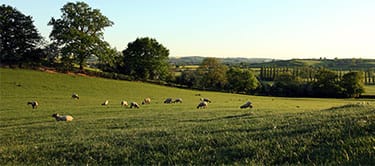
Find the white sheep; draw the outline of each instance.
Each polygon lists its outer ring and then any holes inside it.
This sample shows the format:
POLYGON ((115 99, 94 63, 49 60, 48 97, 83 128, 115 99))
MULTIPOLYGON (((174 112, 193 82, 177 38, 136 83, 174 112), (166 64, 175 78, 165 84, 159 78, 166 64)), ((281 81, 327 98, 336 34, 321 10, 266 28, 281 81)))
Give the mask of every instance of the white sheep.
POLYGON ((74 93, 72 95, 73 100, 74 99, 79 99, 79 98, 78 94, 74 93))
POLYGON ((150 98, 146 98, 142 101, 142 105, 146 104, 150 104, 151 103, 151 99, 150 98))
POLYGON ((128 106, 128 102, 126 101, 121 101, 121 106, 127 107, 128 106))
POLYGON ((251 102, 249 101, 246 102, 246 103, 239 107, 242 109, 247 108, 252 108, 253 106, 251 102))
POLYGON ((200 98, 200 101, 205 101, 203 102, 211 103, 211 100, 207 98, 200 98))
POLYGON ((100 105, 106 106, 110 103, 109 102, 107 99, 105 102, 100 105))
POLYGON ((134 108, 139 108, 139 104, 135 102, 131 102, 130 107, 131 108, 136 107, 134 108))
POLYGON ((37 108, 39 104, 38 103, 37 101, 29 101, 31 102, 27 102, 27 105, 31 105, 33 109, 37 108))
POLYGON ((56 113, 51 116, 53 117, 57 120, 55 121, 72 121, 73 119, 73 117, 69 115, 61 116, 58 114, 56 113))
POLYGON ((200 108, 207 108, 208 104, 206 101, 203 101, 199 103, 197 107, 197 109, 200 108))
POLYGON ((164 103, 169 104, 173 102, 173 99, 171 98, 167 98, 164 102, 164 103))
POLYGON ((181 98, 177 98, 172 102, 175 103, 182 103, 183 100, 181 98))

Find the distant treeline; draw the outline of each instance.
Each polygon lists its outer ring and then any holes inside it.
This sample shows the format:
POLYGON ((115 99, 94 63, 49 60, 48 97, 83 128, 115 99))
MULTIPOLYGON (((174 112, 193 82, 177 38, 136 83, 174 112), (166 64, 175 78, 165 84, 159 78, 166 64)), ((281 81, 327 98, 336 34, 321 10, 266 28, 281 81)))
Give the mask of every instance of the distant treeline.
MULTIPOLYGON (((262 81, 273 81, 281 74, 286 72, 290 72, 293 76, 300 77, 303 81, 307 82, 311 82, 316 81, 316 75, 319 69, 320 68, 308 67, 261 67, 259 72, 259 76, 258 78, 262 81)), ((367 85, 375 85, 375 70, 373 69, 369 69, 365 70, 358 70, 363 72, 363 82, 367 85)), ((341 80, 343 76, 347 73, 352 72, 349 70, 332 70, 333 72, 337 74, 337 80, 341 80)))
MULTIPOLYGON (((244 58, 238 57, 236 58, 215 58, 217 59, 223 64, 232 66, 233 65, 245 65, 257 63, 264 63, 272 61, 272 59, 268 58, 244 58)), ((194 56, 190 56, 188 57, 173 57, 169 58, 169 62, 174 65, 178 66, 191 65, 200 65, 203 61, 203 60, 207 58, 208 57, 194 56)))
POLYGON ((328 59, 322 58, 320 59, 303 59, 281 60, 273 60, 269 62, 261 63, 256 63, 248 64, 248 67, 254 68, 258 68, 266 66, 275 67, 287 67, 291 68, 296 67, 306 67, 321 68, 325 68, 333 70, 342 70, 346 71, 361 70, 363 71, 369 69, 375 69, 375 59, 360 59, 355 58, 349 59, 328 59))

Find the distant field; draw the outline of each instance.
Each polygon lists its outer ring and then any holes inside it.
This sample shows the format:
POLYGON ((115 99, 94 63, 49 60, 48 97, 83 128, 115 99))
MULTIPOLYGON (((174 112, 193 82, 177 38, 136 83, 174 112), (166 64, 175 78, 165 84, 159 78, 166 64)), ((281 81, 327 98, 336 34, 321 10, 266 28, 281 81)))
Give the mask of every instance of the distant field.
MULTIPOLYGON (((282 164, 323 165, 375 165, 375 100, 338 99, 284 98, 253 96, 179 89, 137 82, 122 81, 72 75, 24 70, 0 69, 0 165, 223 165, 278 165, 282 164), (120 107, 120 100, 141 102, 144 97, 150 97, 152 101, 150 105, 141 105, 140 110, 120 107), (57 122, 50 116, 54 113, 73 115, 73 122, 57 122), (213 101, 207 109, 195 109, 201 97, 207 97, 213 101), (168 97, 184 99, 182 104, 164 104, 163 100, 168 97), (33 111, 25 102, 37 99, 41 105, 33 111), (253 102, 254 109, 240 109, 239 106, 249 100, 253 102), (80 94, 80 100, 70 99, 73 92, 80 94), (107 98, 110 102, 108 106, 100 106, 107 98)), ((372 93, 375 88, 370 87, 368 93, 372 93)))
POLYGON ((365 93, 363 94, 368 95, 375 95, 375 85, 366 85, 365 88, 365 93))

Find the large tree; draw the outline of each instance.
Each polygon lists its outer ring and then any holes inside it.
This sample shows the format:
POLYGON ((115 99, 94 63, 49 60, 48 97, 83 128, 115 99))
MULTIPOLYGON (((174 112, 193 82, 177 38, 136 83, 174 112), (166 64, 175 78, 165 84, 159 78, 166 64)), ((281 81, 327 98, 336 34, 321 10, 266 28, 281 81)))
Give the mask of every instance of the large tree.
POLYGON ((59 19, 52 18, 48 24, 54 26, 50 35, 51 40, 55 43, 60 47, 62 52, 62 56, 70 58, 64 58, 67 59, 71 58, 74 62, 79 64, 81 71, 86 63, 87 58, 93 55, 98 56, 96 57, 104 56, 108 53, 110 48, 108 43, 103 40, 103 31, 105 27, 112 26, 113 22, 111 21, 105 16, 97 9, 93 9, 89 7, 89 5, 83 2, 78 2, 74 3, 70 2, 65 4, 61 10, 62 14, 61 18, 59 19))
POLYGON ((3 64, 13 65, 16 64, 20 65, 25 62, 31 60, 38 60, 39 58, 40 49, 38 48, 42 43, 42 38, 33 24, 32 16, 26 16, 16 9, 10 6, 2 5, 0 6, 0 62, 3 64))
POLYGON ((169 70, 168 55, 169 57, 169 50, 161 44, 156 41, 156 39, 145 37, 143 38, 137 38, 134 42, 130 42, 125 50, 123 50, 124 61, 123 66, 123 73, 130 75, 137 79, 150 79, 154 80, 158 79, 163 80, 167 77, 169 70))

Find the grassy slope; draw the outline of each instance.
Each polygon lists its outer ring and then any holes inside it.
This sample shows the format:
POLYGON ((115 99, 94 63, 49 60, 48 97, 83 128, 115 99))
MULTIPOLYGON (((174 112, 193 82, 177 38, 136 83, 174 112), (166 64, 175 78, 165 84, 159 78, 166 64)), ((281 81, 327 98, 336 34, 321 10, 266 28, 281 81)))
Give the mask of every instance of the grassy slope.
POLYGON ((118 81, 96 78, 21 70, 0 69, 1 98, 0 103, 0 164, 59 164, 63 163, 100 164, 110 163, 115 164, 216 164, 220 163, 229 164, 240 163, 271 164, 300 163, 375 164, 375 118, 374 101, 370 101, 370 105, 357 105, 358 100, 259 97, 211 92, 204 92, 185 90, 159 86, 137 82, 118 81), (152 104, 144 106, 137 110, 120 107, 120 100, 141 102, 144 97, 152 98, 152 104), (69 114, 75 117, 72 123, 57 122, 51 117, 51 113, 69 114), (195 94, 200 94, 213 100, 208 109, 200 110, 195 109, 200 97, 195 94), (162 103, 166 97, 181 97, 185 101, 181 104, 166 105, 162 103), (249 99, 255 104, 253 110, 242 110, 237 107, 249 99), (35 111, 25 104, 31 100, 38 100, 41 106, 35 111), (79 101, 69 98, 74 91, 82 97, 79 101), (108 98, 110 101, 109 107, 104 107, 99 104, 108 98))

